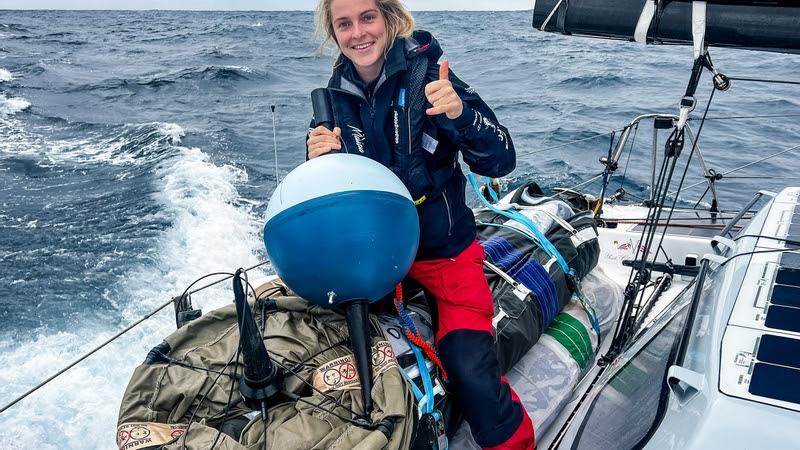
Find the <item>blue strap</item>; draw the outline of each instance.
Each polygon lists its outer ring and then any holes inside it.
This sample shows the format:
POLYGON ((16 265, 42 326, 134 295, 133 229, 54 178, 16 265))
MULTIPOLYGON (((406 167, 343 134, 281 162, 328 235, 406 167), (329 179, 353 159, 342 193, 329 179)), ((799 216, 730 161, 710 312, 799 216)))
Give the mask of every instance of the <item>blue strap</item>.
POLYGON ((473 174, 468 172, 467 178, 474 191, 476 192, 479 199, 488 209, 509 219, 518 221, 527 227, 537 239, 540 246, 548 255, 555 258, 565 274, 570 274, 574 273, 569 267, 563 257, 553 245, 530 219, 516 211, 511 210, 507 211, 501 210, 493 205, 480 194, 480 190, 473 174))
POLYGON ((421 401, 423 396, 422 392, 413 381, 406 372, 403 368, 400 369, 401 373, 405 379, 411 387, 412 392, 416 398, 417 402, 421 401))
POLYGON ((419 348, 413 343, 406 339, 416 358, 419 371, 422 379, 426 397, 426 403, 422 406, 421 411, 424 413, 431 413, 434 409, 434 397, 433 386, 429 371, 428 370, 426 362, 419 348))
MULTIPOLYGON (((434 409, 434 396, 433 385, 424 356, 420 348, 409 339, 405 332, 401 333, 415 356, 425 392, 426 402, 420 406, 421 413, 431 413, 434 409)), ((412 332, 412 334, 417 334, 413 320, 408 314, 400 301, 395 301, 399 315, 401 326, 412 332)), ((422 401, 423 395, 413 381, 411 381, 405 371, 401 368, 404 375, 411 385, 418 402, 422 401)))
POLYGON ((491 184, 491 179, 488 177, 484 177, 487 189, 494 203, 497 203, 499 200, 497 193, 492 187, 491 184))

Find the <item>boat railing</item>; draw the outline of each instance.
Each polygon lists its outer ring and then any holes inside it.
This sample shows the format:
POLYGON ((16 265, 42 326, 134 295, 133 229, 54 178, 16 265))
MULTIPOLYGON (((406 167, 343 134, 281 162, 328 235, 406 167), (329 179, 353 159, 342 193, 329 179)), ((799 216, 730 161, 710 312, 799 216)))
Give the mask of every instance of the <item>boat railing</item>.
MULTIPOLYGON (((653 187, 656 182, 656 175, 658 148, 658 134, 659 130, 664 130, 671 129, 675 126, 675 122, 679 119, 678 115, 661 113, 650 113, 637 116, 623 127, 620 135, 611 153, 611 157, 604 157, 600 158, 600 162, 608 168, 612 172, 618 168, 621 157, 629 143, 632 131, 636 130, 641 122, 649 119, 653 120, 652 150, 651 157, 650 180, 650 202, 655 201, 653 187)), ((690 139, 693 139, 691 132, 690 133, 690 139)))

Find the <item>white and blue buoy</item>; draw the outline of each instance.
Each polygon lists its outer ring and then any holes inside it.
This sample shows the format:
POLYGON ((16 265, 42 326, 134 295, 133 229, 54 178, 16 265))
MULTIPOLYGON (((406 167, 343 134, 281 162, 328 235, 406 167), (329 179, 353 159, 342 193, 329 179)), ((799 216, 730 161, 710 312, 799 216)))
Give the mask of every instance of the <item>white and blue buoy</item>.
POLYGON ((302 298, 319 305, 329 306, 355 299, 375 301, 390 293, 396 284, 404 278, 415 258, 419 241, 419 226, 416 208, 406 187, 389 169, 377 162, 362 156, 336 153, 322 156, 303 163, 288 174, 273 193, 267 209, 264 236, 267 253, 279 277, 302 298))

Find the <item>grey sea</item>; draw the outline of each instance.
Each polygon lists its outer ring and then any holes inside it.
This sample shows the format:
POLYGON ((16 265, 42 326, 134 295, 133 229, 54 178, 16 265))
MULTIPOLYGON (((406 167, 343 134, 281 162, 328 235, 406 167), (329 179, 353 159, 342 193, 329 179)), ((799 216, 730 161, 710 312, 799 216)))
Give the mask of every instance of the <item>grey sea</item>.
MULTIPOLYGON (((332 57, 317 55, 311 12, 45 12, 0 10, 0 406, 5 404, 180 292, 200 275, 250 266, 266 259, 262 241, 263 213, 277 180, 304 160, 304 138, 310 115, 309 91, 327 83, 332 57)), ((533 178, 546 189, 572 186, 602 172, 598 159, 609 150, 609 133, 639 114, 653 112, 675 113, 691 70, 692 52, 690 47, 646 47, 629 43, 547 35, 531 29, 531 12, 428 12, 416 14, 419 27, 433 32, 441 42, 452 70, 477 90, 511 131, 519 155, 517 168, 503 183, 510 189, 533 178)), ((174 327, 174 316, 166 309, 0 415, 0 449, 114 449, 117 408, 131 371, 174 327)), ((721 174, 799 144, 799 86, 735 81, 731 90, 715 94, 699 141, 707 165, 721 174)), ((790 151, 731 173, 719 182, 721 208, 740 206, 757 190, 796 184, 797 152, 790 151)), ((796 79, 799 56, 712 48, 715 64, 731 77, 796 79)), ((648 194, 650 130, 640 129, 631 158, 625 157, 610 189, 624 183, 632 198, 648 194)), ((216 287, 192 298, 205 311, 232 301, 226 287, 216 287)), ((712 85, 705 76, 698 91, 697 120, 703 115, 712 85)), ((701 185, 681 194, 681 201, 691 207, 704 191, 701 185)), ((691 166, 686 185, 703 179, 699 168, 691 166)), ((587 187, 598 191, 599 179, 587 187)))

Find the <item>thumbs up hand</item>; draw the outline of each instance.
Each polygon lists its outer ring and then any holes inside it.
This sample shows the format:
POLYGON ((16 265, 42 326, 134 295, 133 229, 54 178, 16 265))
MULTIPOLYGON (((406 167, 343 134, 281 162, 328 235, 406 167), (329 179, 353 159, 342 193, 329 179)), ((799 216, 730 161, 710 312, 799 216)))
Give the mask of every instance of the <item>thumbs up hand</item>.
POLYGON ((425 86, 425 94, 428 101, 432 106, 425 111, 429 115, 436 115, 444 113, 448 119, 453 120, 459 117, 463 111, 463 104, 448 78, 449 72, 449 65, 446 59, 440 64, 439 75, 439 79, 429 83, 425 86))

